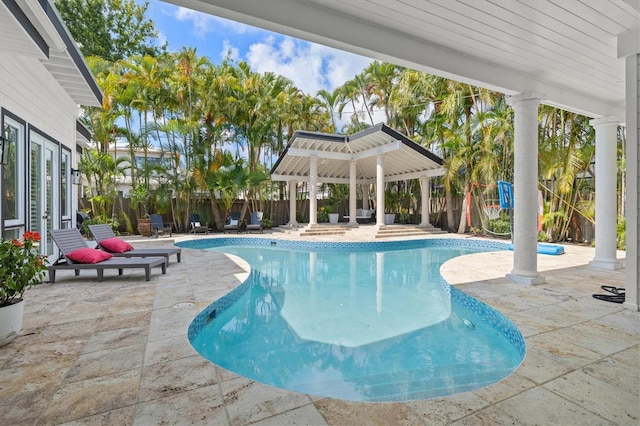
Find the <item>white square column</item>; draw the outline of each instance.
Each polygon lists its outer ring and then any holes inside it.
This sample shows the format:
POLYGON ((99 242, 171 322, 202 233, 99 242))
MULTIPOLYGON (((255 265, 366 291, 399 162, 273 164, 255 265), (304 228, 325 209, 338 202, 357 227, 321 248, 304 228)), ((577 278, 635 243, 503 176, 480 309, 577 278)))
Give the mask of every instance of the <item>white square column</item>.
POLYGON ((625 207, 626 229, 626 251, 625 298, 624 307, 633 311, 640 311, 640 258, 638 250, 640 243, 640 155, 639 151, 640 145, 640 34, 638 30, 623 34, 627 37, 618 39, 618 57, 625 57, 625 88, 626 110, 625 114, 626 134, 626 200, 625 207))
POLYGON ((625 207, 626 229, 626 251, 625 298, 624 307, 633 311, 640 311, 640 260, 638 250, 640 242, 640 180, 639 176, 640 160, 639 150, 640 146, 640 29, 636 29, 622 33, 618 37, 618 58, 624 58, 625 64, 625 113, 626 135, 626 194, 625 207))

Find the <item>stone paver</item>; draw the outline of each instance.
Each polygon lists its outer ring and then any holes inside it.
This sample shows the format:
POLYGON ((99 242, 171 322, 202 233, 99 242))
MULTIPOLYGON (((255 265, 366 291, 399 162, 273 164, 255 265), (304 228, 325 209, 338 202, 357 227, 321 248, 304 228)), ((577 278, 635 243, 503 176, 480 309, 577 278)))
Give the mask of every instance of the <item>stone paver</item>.
MULTIPOLYGON (((546 277, 546 283, 532 287, 508 283, 504 276, 512 267, 512 252, 481 253, 452 259, 441 268, 442 276, 461 290, 502 311, 520 327, 526 339, 527 354, 520 368, 503 380, 487 387, 447 397, 402 403, 359 403, 294 393, 257 383, 216 366, 199 356, 187 341, 186 330, 195 314, 248 278, 248 264, 234 256, 200 250, 183 249, 182 263, 172 262, 165 276, 155 269, 150 282, 145 282, 143 274, 127 270, 122 277, 108 270, 103 283, 97 283, 94 272, 84 270, 79 278, 70 271, 60 271, 56 284, 43 284, 27 292, 23 330, 11 344, 0 348, 0 425, 53 424, 149 425, 154 424, 236 425, 340 425, 349 424, 386 425, 481 424, 636 425, 640 423, 640 313, 626 310, 620 305, 594 300, 590 294, 601 292, 600 284, 623 286, 624 271, 599 271, 587 267, 595 252, 590 247, 566 246, 565 256, 538 256, 539 271, 546 277)), ((364 226, 343 236, 313 238, 317 241, 372 241, 370 229, 364 226)), ((162 238, 157 240, 133 241, 135 246, 172 244, 173 240, 162 238)), ((291 239, 297 235, 277 233, 247 235, 251 237, 291 239)), ((218 237, 212 236, 180 236, 176 239, 218 237)), ((450 234, 433 238, 461 238, 450 234)))

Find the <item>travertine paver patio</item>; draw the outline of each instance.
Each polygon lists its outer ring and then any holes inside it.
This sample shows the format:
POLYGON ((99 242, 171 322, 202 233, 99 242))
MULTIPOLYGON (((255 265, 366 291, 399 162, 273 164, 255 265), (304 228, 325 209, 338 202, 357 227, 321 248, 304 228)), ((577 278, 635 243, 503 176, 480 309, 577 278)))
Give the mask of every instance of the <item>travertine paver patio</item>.
MULTIPOLYGON (((141 272, 126 271, 123 277, 108 273, 104 282, 98 283, 90 271, 74 278, 73 272, 61 273, 57 283, 40 285, 26 293, 25 321, 21 334, 10 344, 0 348, 0 424, 99 424, 122 425, 185 424, 315 424, 350 425, 354 424, 407 425, 442 424, 543 425, 636 425, 640 423, 640 315, 615 304, 592 299, 592 293, 599 293, 601 284, 623 286, 625 271, 597 271, 585 266, 593 257, 593 248, 568 246, 563 256, 539 256, 539 270, 544 271, 548 283, 533 288, 507 282, 504 276, 512 264, 512 252, 477 254, 454 259, 442 267, 445 278, 462 290, 501 310, 519 326, 526 338, 527 354, 522 366, 503 381, 481 389, 443 398, 403 403, 357 403, 288 392, 254 382, 219 368, 202 358, 191 347, 186 337, 186 329, 196 313, 246 279, 248 265, 237 258, 213 252, 184 249, 182 263, 172 262, 165 276, 156 271, 148 283, 141 272)), ((364 231, 351 233, 350 239, 362 240, 369 238, 364 231)), ((284 234, 263 235, 267 238, 295 238, 284 234)), ((155 245, 170 243, 162 238, 148 242, 155 245)))

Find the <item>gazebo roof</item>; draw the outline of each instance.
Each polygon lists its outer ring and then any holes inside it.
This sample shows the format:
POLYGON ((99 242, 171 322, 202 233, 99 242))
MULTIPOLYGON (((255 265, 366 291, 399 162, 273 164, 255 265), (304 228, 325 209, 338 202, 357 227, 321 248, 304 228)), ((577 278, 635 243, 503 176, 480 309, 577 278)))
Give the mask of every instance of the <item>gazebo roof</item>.
POLYGON ((283 181, 294 181, 309 180, 310 158, 318 158, 317 181, 323 183, 349 183, 350 173, 350 161, 357 160, 357 183, 375 182, 377 170, 377 156, 384 153, 384 173, 385 181, 396 181, 444 174, 442 159, 392 128, 381 123, 352 135, 340 135, 301 131, 296 131, 271 171, 272 180, 283 181))

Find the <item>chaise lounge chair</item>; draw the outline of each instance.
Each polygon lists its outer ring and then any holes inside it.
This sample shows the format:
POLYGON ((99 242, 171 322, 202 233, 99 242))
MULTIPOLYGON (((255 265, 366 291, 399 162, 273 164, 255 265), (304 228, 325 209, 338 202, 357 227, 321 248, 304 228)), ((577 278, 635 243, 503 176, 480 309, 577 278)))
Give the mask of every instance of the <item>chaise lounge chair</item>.
POLYGON ((263 212, 259 211, 255 212, 252 212, 250 216, 251 221, 246 227, 247 232, 256 231, 260 231, 258 232, 263 233, 263 227, 262 223, 263 217, 263 212))
POLYGON ((117 269, 119 275, 122 275, 124 269, 135 268, 144 268, 146 281, 150 281, 151 268, 155 266, 160 266, 164 275, 166 272, 166 257, 128 258, 113 258, 111 254, 98 249, 90 248, 85 241, 78 230, 73 228, 48 231, 51 237, 62 253, 64 257, 63 263, 55 263, 49 266, 49 283, 55 283, 56 270, 74 270, 77 277, 82 269, 87 269, 96 270, 98 281, 103 281, 104 270, 109 269, 117 269))
MULTIPOLYGON (((356 222, 359 223, 369 223, 372 221, 373 217, 372 218, 373 211, 368 209, 357 209, 356 212, 356 222)), ((347 220, 350 220, 350 215, 346 215, 342 217, 347 220)))
POLYGON ((136 257, 156 257, 160 256, 165 257, 167 266, 169 265, 169 257, 175 254, 179 263, 181 260, 181 248, 134 248, 127 242, 117 238, 110 226, 107 224, 95 224, 87 226, 91 233, 100 248, 110 253, 116 257, 123 257, 127 258, 136 257))
POLYGON ((224 225, 224 229, 223 230, 225 234, 228 231, 236 231, 236 233, 239 231, 240 221, 241 214, 237 212, 233 212, 231 213, 230 214, 230 218, 229 223, 224 225))
POLYGON ((158 238, 159 234, 168 232, 170 237, 172 234, 172 225, 165 225, 163 222, 162 216, 158 214, 151 214, 149 216, 151 224, 151 229, 153 234, 158 238))
POLYGON ((198 214, 194 213, 190 214, 189 213, 190 232, 195 233, 193 234, 200 233, 204 233, 208 234, 209 232, 209 227, 206 225, 202 225, 198 214))

